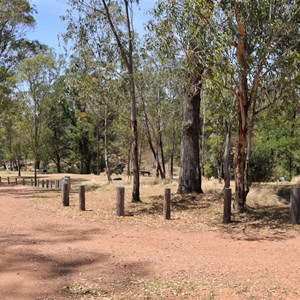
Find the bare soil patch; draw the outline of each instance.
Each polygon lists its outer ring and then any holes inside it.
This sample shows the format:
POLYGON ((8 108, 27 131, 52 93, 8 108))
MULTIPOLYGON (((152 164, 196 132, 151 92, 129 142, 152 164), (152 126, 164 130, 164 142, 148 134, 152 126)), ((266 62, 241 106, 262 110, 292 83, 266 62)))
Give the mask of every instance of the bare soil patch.
MULTIPOLYGON (((204 195, 190 195, 183 197, 176 195, 177 182, 161 182, 151 177, 142 177, 142 203, 134 204, 130 202, 131 186, 125 177, 108 186, 104 176, 72 176, 72 186, 70 207, 62 207, 59 190, 7 185, 3 182, 0 188, 1 213, 0 224, 0 299, 300 299, 299 265, 300 249, 299 227, 288 224, 288 199, 290 187, 282 184, 253 187, 249 199, 249 210, 242 216, 233 215, 233 224, 222 225, 222 186, 216 181, 204 181, 204 195), (115 189, 118 184, 126 187, 126 217, 115 217, 115 189), (170 222, 162 219, 162 198, 164 186, 172 189, 172 213, 170 222), (85 212, 80 212, 78 206, 78 185, 84 182, 87 187, 85 212)), ((58 176, 43 174, 43 178, 54 178, 58 176)))

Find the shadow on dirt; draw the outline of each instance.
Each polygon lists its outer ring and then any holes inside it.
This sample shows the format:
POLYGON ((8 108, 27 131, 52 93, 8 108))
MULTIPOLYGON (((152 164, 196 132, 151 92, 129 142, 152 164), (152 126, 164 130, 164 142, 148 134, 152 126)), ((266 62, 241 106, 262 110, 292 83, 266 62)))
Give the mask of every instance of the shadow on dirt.
POLYGON ((113 282, 123 281, 132 276, 146 276, 150 274, 150 264, 146 261, 133 262, 131 261, 122 261, 122 258, 114 256, 114 253, 108 253, 102 251, 101 243, 104 243, 102 236, 105 230, 98 227, 84 228, 76 228, 67 224, 53 224, 45 223, 30 232, 23 233, 21 230, 14 233, 6 231, 0 232, 0 241, 1 245, 0 254, 1 259, 0 274, 0 278, 9 278, 0 282, 0 299, 47 299, 49 295, 53 300, 63 293, 71 299, 75 299, 75 294, 78 298, 78 292, 66 291, 64 287, 69 286, 80 279, 79 274, 84 274, 84 280, 91 280, 95 277, 102 277, 108 287, 113 282), (98 243, 98 247, 90 249, 83 243, 90 240, 98 243), (24 284, 35 285, 34 289, 26 288, 24 284), (26 283, 19 282, 21 278, 26 278, 26 283), (18 289, 13 287, 18 284, 18 289))
POLYGON ((291 188, 292 190, 291 186, 283 186, 283 187, 277 190, 277 194, 278 196, 286 201, 288 202, 286 203, 290 203, 291 188))
MULTIPOLYGON (((220 200, 220 195, 217 193, 209 198, 201 194, 193 194, 183 195, 171 194, 171 211, 189 211, 196 210, 209 209, 212 204, 220 200)), ((164 196, 152 196, 147 198, 147 202, 143 202, 131 207, 128 213, 129 216, 133 216, 135 214, 139 215, 140 214, 161 215, 163 210, 164 196)))

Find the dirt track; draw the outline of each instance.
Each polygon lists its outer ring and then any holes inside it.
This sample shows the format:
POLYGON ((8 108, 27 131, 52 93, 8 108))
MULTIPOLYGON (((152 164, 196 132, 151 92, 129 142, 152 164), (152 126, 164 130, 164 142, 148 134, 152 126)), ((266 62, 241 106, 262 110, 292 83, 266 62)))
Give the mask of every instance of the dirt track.
MULTIPOLYGON (((202 283, 198 285, 197 294, 173 297, 177 299, 300 299, 300 237, 290 232, 275 235, 266 233, 230 235, 216 232, 186 232, 178 230, 152 229, 142 226, 95 222, 63 217, 35 209, 31 200, 31 192, 30 188, 0 186, 0 208, 1 212, 0 225, 0 299, 79 299, 88 297, 70 293, 70 288, 76 284, 87 284, 91 282, 98 282, 100 287, 112 292, 107 296, 89 296, 99 299, 120 299, 123 292, 117 285, 130 279, 151 280, 158 277, 183 279, 202 283), (213 298, 209 298, 213 289, 213 298)), ((160 299, 172 299, 167 294, 160 299)))

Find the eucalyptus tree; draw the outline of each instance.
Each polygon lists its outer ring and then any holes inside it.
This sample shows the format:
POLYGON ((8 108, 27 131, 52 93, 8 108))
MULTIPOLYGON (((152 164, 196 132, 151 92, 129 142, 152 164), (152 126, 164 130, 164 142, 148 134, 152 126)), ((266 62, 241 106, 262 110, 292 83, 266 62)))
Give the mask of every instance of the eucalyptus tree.
MULTIPOLYGON (((213 66, 221 73, 225 72, 231 76, 231 80, 212 80, 233 93, 236 101, 238 127, 235 150, 235 208, 239 211, 243 211, 249 189, 246 172, 246 160, 247 136, 249 132, 249 117, 251 108, 255 107, 259 94, 268 92, 261 83, 276 73, 278 78, 282 77, 278 66, 294 54, 296 47, 299 47, 299 39, 295 36, 299 35, 299 28, 298 24, 300 11, 299 1, 264 1, 260 0, 252 1, 233 1, 229 0, 216 3, 212 20, 210 24, 214 38, 214 46, 217 50, 216 54, 219 59, 213 66)), ((289 65, 292 71, 294 65, 289 65)))
MULTIPOLYGON (((169 59, 169 64, 166 66, 166 59, 161 58, 160 53, 153 51, 149 51, 149 54, 144 54, 144 60, 142 65, 139 70, 139 75, 137 78, 138 95, 141 100, 143 114, 145 134, 154 159, 156 163, 156 177, 166 178, 166 168, 165 163, 170 159, 170 166, 173 163, 175 147, 175 128, 176 120, 180 119, 179 96, 182 96, 181 90, 177 91, 182 78, 180 71, 176 70, 176 62, 169 59), (166 138, 170 142, 167 148, 166 138), (174 76, 169 76, 171 71, 174 76), (172 137, 168 139, 168 134, 172 137), (167 150, 167 158, 165 151, 167 150)), ((171 175, 173 172, 173 168, 171 168, 171 175)))
POLYGON ((47 107, 46 105, 55 80, 58 77, 59 71, 54 55, 51 51, 44 51, 46 52, 39 53, 25 59, 20 65, 18 69, 19 89, 19 96, 27 105, 27 106, 24 112, 27 116, 29 140, 29 146, 32 150, 34 155, 35 185, 37 184, 37 169, 39 168, 41 156, 41 151, 43 131, 47 124, 45 124, 46 119, 45 114, 47 107))
POLYGON ((126 77, 130 100, 131 140, 132 148, 133 184, 132 201, 136 202, 140 201, 140 184, 139 177, 138 146, 137 116, 136 107, 136 95, 134 77, 135 72, 134 63, 134 56, 135 36, 133 30, 133 4, 138 1, 131 0, 109 1, 104 0, 98 1, 71 0, 70 2, 71 8, 65 18, 68 22, 67 34, 65 35, 66 39, 72 39, 75 46, 87 47, 92 51, 97 52, 98 57, 103 54, 107 58, 106 53, 109 48, 116 50, 117 55, 117 65, 112 64, 108 60, 108 67, 113 67, 116 74, 119 73, 126 77), (88 45, 90 44, 96 45, 93 51, 88 45), (76 36, 75 32, 79 35, 76 36))
POLYGON ((207 57, 210 52, 210 46, 208 33, 210 29, 208 25, 202 23, 200 16, 209 19, 212 11, 212 1, 188 1, 182 0, 162 1, 157 1, 157 5, 154 11, 154 20, 149 24, 149 28, 155 32, 155 36, 156 44, 167 52, 170 48, 172 51, 177 50, 175 54, 178 59, 182 60, 185 72, 184 94, 183 107, 183 118, 181 134, 180 174, 179 179, 178 193, 182 194, 194 192, 198 193, 202 193, 200 158, 199 154, 200 112, 201 94, 204 71, 207 66, 207 57))
POLYGON ((18 62, 24 57, 24 50, 29 43, 24 38, 26 31, 34 26, 35 22, 33 16, 34 11, 28 0, 2 0, 0 3, 0 125, 2 121, 7 122, 6 117, 6 109, 10 109, 12 100, 11 99, 15 81, 14 77, 15 73, 13 69, 18 62))
MULTIPOLYGON (((234 106, 235 100, 231 92, 215 84, 211 81, 207 80, 204 88, 202 105, 201 110, 202 129, 201 132, 201 147, 203 172, 208 178, 209 176, 218 177, 220 181, 224 177, 224 187, 226 188, 230 187, 230 180, 233 166, 232 161, 232 136, 235 132, 235 127, 234 127, 236 118, 235 105, 234 106)), ((224 74, 214 74, 215 78, 219 78, 224 78, 224 74)))
POLYGON ((65 81, 65 76, 60 76, 56 78, 50 93, 49 94, 48 108, 46 109, 45 119, 47 123, 47 128, 46 141, 47 149, 46 153, 49 160, 53 161, 56 167, 57 174, 62 172, 62 161, 70 161, 71 151, 72 151, 71 144, 72 137, 70 128, 71 126, 71 120, 70 116, 71 114, 67 99, 67 91, 65 81))
POLYGON ((2 82, 6 75, 8 70, 17 63, 16 62, 23 56, 24 45, 30 43, 24 39, 24 35, 28 29, 34 26, 35 22, 33 16, 34 11, 30 4, 29 0, 2 0, 0 3, 0 68, 0 82, 2 82))

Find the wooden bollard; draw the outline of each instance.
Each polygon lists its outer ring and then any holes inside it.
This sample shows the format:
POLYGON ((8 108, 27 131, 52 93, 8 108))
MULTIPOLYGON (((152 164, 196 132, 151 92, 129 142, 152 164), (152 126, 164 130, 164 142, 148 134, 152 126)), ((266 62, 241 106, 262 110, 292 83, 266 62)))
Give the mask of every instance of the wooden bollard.
POLYGON ((42 180, 42 188, 44 188, 45 184, 45 182, 46 181, 42 180))
POLYGON ((22 183, 24 187, 26 183, 25 182, 25 178, 22 178, 22 183))
POLYGON ((300 214, 300 189, 299 187, 295 187, 293 188, 292 188, 290 196, 290 222, 293 224, 299 224, 300 214))
POLYGON ((124 201, 125 195, 125 188, 123 187, 117 187, 116 196, 116 215, 119 216, 125 216, 125 205, 124 201))
POLYGON ((10 184, 10 179, 11 178, 7 177, 8 184, 10 184))
POLYGON ((169 188, 165 188, 164 190, 164 194, 163 211, 163 215, 165 220, 170 220, 171 218, 171 189, 169 188))
POLYGON ((224 191, 224 205, 223 222, 225 224, 227 224, 231 222, 231 203, 232 193, 231 188, 225 188, 224 191))
POLYGON ((34 182, 32 178, 31 179, 31 186, 34 186, 34 182))
POLYGON ((79 188, 79 207, 80 211, 84 211, 86 210, 85 207, 85 187, 84 185, 80 185, 79 188))
POLYGON ((18 185, 18 180, 19 179, 15 178, 15 185, 18 185))
POLYGON ((70 193, 71 187, 71 177, 70 176, 66 176, 62 179, 68 183, 69 191, 70 193))
POLYGON ((53 186, 53 181, 51 179, 50 181, 50 186, 51 190, 53 186))
POLYGON ((63 182, 62 184, 62 188, 61 190, 62 192, 61 197, 62 195, 62 200, 63 206, 69 206, 69 187, 67 182, 63 182))
POLYGON ((46 180, 46 187, 48 190, 49 186, 49 180, 46 180))
POLYGON ((37 179, 37 187, 41 186, 40 185, 40 179, 37 179))
POLYGON ((2 181, 2 179, 0 175, 0 184, 2 181))

